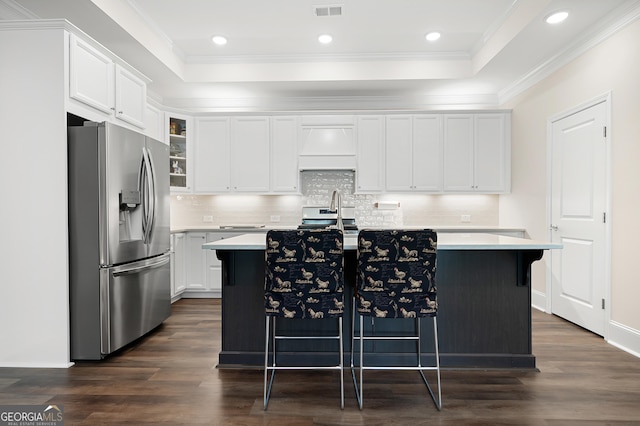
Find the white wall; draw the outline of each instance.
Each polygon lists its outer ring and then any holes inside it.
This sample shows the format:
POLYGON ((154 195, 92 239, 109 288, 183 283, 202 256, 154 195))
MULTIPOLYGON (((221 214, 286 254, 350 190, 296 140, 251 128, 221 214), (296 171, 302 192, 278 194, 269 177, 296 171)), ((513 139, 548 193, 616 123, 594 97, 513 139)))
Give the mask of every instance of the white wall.
MULTIPOLYGON (((640 288, 636 264, 640 237, 638 222, 640 207, 640 51, 637 44, 640 39, 640 22, 637 21, 573 61, 502 107, 512 109, 512 194, 500 197, 500 224, 506 226, 514 224, 524 225, 532 238, 544 240, 549 238, 546 221, 546 144, 547 118, 611 91, 612 95, 611 139, 613 156, 612 173, 612 210, 609 216, 612 221, 612 282, 610 306, 613 332, 616 327, 623 328, 632 335, 640 336, 640 318, 638 307, 640 288)), ((534 291, 545 293, 545 262, 536 262, 534 272, 534 291)))
POLYGON ((66 132, 64 63, 65 59, 64 31, 60 29, 38 29, 26 31, 8 30, 0 25, 0 133, 2 152, 2 164, 0 171, 2 210, 2 240, 3 254, 0 258, 0 367, 67 367, 69 363, 69 346, 67 225, 66 132))

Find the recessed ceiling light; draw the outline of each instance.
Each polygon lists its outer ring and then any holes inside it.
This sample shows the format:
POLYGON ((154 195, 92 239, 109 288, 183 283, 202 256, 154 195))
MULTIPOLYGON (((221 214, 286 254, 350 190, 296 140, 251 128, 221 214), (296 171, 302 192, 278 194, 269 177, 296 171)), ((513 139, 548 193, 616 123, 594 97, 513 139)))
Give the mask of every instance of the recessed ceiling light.
POLYGON ((227 42, 227 38, 223 36, 217 35, 212 37, 212 42, 218 45, 225 45, 227 42))
POLYGON ((427 34, 426 34, 425 38, 429 41, 434 41, 438 40, 441 36, 442 35, 438 32, 431 32, 427 34))
POLYGON ((550 24, 556 24, 561 22, 565 20, 568 16, 569 15, 567 11, 558 11, 560 12, 555 12, 549 15, 545 18, 545 21, 550 24))
POLYGON ((332 36, 327 34, 323 34, 325 35, 321 35, 318 37, 318 41, 323 44, 327 44, 332 42, 332 36))

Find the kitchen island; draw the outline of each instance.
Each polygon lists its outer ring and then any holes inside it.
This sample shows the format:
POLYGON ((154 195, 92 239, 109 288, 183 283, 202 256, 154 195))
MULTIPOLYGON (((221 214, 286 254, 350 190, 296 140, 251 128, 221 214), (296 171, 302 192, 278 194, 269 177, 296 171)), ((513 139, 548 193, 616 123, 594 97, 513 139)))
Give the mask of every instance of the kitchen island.
MULTIPOLYGON (((531 264, 542 257, 544 250, 560 249, 561 245, 505 236, 479 233, 444 233, 438 233, 438 252, 437 265, 439 348, 442 367, 454 368, 536 368, 531 342, 531 264)), ((204 249, 213 249, 222 263, 223 284, 222 289, 222 350, 219 356, 219 367, 232 366, 261 366, 264 361, 264 312, 263 297, 266 233, 248 233, 240 236, 202 245, 204 249)), ((316 341, 287 341, 279 344, 279 359, 284 362, 319 363, 331 362, 335 343, 320 339, 316 341)), ((374 362, 405 364, 412 362, 415 343, 406 341, 384 342, 378 341, 365 348, 374 362)), ((345 335, 349 336, 351 328, 351 302, 356 276, 356 234, 346 234, 344 239, 345 257, 345 312, 344 325, 345 335)), ((332 327, 331 321, 305 320, 279 321, 279 328, 288 332, 321 332, 332 327)), ((375 319, 376 333, 412 331, 415 323, 411 320, 375 319)), ((425 359, 433 356, 432 327, 425 325, 422 352, 425 359)), ((346 357, 350 349, 350 338, 345 338, 344 346, 346 357)), ((368 322, 365 327, 373 326, 368 322)))

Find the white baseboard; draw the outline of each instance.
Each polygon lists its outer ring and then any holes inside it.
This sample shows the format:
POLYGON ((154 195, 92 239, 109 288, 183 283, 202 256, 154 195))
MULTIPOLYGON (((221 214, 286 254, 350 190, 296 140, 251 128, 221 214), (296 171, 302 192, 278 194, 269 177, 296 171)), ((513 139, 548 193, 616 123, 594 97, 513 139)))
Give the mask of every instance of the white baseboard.
POLYGON ((640 358, 640 331, 616 322, 614 321, 610 321, 609 326, 607 342, 613 346, 640 358))
MULTIPOLYGON (((608 330, 608 335, 605 340, 611 345, 640 358, 640 331, 616 322, 610 320, 608 330)), ((532 307, 539 310, 539 311, 546 312, 546 294, 532 289, 532 307)))
POLYGON ((30 363, 12 362, 4 363, 0 360, 0 368, 64 368, 64 369, 72 367, 75 363, 74 362, 62 363, 30 363))
POLYGON ((222 296, 221 291, 192 291, 186 290, 181 294, 181 298, 221 298, 222 296))
POLYGON ((531 291, 532 301, 532 307, 539 310, 543 312, 546 312, 546 294, 532 289, 531 291))

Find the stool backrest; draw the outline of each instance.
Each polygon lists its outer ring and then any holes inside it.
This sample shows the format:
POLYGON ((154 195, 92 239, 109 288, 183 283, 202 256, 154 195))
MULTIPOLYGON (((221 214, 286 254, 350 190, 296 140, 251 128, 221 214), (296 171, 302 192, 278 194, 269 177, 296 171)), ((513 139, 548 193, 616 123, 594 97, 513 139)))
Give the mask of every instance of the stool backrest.
POLYGON ((362 315, 391 318, 411 318, 429 316, 435 316, 437 312, 436 265, 437 245, 437 235, 434 230, 360 230, 358 237, 358 254, 356 299, 358 312, 362 315))
POLYGON ((322 229, 320 230, 270 230, 267 234, 267 240, 265 272, 265 314, 284 318, 322 318, 342 316, 344 307, 344 286, 343 269, 344 265, 343 232, 337 229, 322 229))

